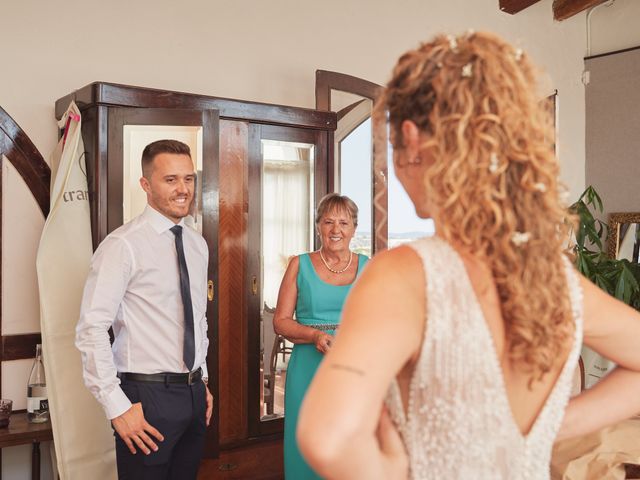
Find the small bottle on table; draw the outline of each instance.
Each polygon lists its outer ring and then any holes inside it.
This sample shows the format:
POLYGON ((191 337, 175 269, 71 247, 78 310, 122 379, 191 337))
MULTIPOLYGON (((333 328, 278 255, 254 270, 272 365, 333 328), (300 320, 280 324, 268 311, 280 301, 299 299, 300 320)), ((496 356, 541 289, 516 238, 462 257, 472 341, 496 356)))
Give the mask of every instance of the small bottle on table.
POLYGON ((29 377, 27 391, 27 417, 29 422, 36 423, 43 423, 49 420, 49 412, 45 373, 42 358, 42 352, 41 343, 36 346, 36 355, 32 369, 29 377))

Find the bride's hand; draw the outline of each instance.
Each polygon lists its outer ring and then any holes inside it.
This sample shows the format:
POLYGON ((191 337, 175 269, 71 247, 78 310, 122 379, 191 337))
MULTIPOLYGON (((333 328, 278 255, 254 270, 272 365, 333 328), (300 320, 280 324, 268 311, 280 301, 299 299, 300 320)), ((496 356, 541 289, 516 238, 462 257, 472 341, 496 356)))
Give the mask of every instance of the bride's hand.
POLYGON ((404 480, 408 478, 409 462, 402 440, 398 431, 391 419, 386 407, 383 407, 378 426, 377 433, 378 442, 383 459, 383 463, 385 474, 384 478, 388 479, 397 480, 401 479, 404 480))

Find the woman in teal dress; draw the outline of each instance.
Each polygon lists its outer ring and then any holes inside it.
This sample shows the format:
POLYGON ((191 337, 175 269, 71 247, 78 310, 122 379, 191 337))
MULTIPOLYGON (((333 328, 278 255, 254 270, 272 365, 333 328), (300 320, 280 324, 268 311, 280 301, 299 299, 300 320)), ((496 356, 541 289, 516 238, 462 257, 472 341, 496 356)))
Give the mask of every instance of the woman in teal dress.
POLYGON ((288 364, 285 391, 285 418, 284 451, 285 476, 287 480, 319 479, 300 454, 296 440, 296 428, 299 410, 306 391, 336 332, 345 298, 369 257, 350 251, 350 243, 357 225, 358 208, 350 198, 333 193, 324 197, 318 205, 315 221, 321 244, 320 250, 294 257, 286 270, 280 289, 274 319, 274 330, 295 344, 288 364))

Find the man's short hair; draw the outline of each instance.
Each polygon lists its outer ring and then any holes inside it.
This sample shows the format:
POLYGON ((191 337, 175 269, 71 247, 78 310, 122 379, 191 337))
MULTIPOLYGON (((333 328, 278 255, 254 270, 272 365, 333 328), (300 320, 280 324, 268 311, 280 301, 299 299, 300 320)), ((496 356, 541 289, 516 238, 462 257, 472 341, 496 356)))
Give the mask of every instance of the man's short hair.
POLYGON ((152 142, 145 147, 142 154, 141 165, 143 176, 148 179, 150 178, 154 159, 157 155, 164 153, 187 155, 191 158, 190 147, 185 143, 175 140, 165 139, 152 142))

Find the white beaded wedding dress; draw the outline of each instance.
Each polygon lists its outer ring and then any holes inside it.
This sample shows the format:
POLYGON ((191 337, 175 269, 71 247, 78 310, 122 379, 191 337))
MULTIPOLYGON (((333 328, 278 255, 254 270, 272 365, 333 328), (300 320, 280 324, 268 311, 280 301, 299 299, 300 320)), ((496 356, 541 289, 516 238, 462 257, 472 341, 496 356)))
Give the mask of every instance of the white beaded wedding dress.
POLYGON ((582 340, 582 296, 577 276, 567 259, 566 274, 575 324, 574 343, 558 378, 530 431, 524 436, 513 418, 493 340, 461 258, 451 246, 437 236, 410 243, 422 259, 427 277, 427 325, 423 346, 410 383, 408 405, 405 412, 397 381, 393 381, 387 400, 392 419, 398 428, 405 444, 409 458, 411 479, 538 480, 549 479, 551 450, 569 398, 574 370, 577 364, 582 340))

